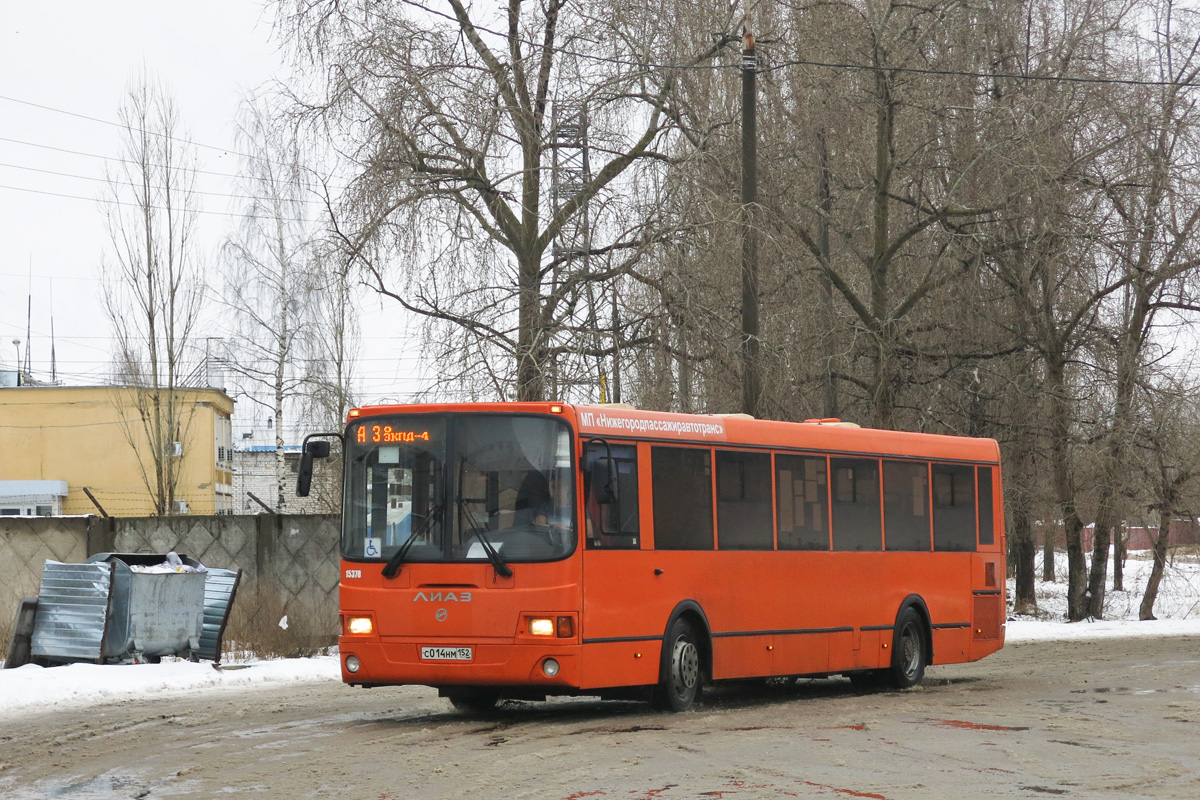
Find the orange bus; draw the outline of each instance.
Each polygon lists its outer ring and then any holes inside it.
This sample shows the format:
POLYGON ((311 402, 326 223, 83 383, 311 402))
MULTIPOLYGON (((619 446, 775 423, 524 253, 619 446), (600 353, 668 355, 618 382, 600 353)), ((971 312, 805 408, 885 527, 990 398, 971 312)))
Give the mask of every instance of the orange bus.
MULTIPOLYGON (((993 440, 864 429, 832 419, 790 424, 733 415, 692 415, 552 403, 478 403, 364 407, 350 412, 343 438, 344 473, 339 642, 343 681, 358 686, 413 684, 434 686, 458 708, 480 710, 502 698, 543 699, 549 694, 645 697, 676 711, 691 707, 706 680, 837 675, 904 688, 920 682, 927 665, 976 661, 1004 645, 1005 553, 999 449, 993 440)), ((306 440, 299 481, 305 493, 314 458, 329 455, 329 441, 306 440)))

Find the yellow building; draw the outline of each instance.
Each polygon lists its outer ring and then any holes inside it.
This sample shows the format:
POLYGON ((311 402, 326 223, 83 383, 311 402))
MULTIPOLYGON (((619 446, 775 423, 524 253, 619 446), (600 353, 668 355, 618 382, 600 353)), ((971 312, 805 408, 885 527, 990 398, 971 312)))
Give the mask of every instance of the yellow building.
MULTIPOLYGON (((5 494, 5 483, 17 493, 30 491, 31 482, 66 482, 66 492, 53 503, 54 510, 66 515, 101 513, 98 506, 110 516, 151 516, 156 512, 153 492, 155 469, 151 446, 137 411, 138 389, 123 387, 20 387, 0 387, 0 495, 5 494)), ((177 392, 182 397, 177 434, 162 447, 178 475, 171 514, 232 514, 232 438, 231 417, 235 401, 218 389, 182 389, 177 392)), ((31 503, 11 505, 21 514, 41 512, 48 506, 31 503)))

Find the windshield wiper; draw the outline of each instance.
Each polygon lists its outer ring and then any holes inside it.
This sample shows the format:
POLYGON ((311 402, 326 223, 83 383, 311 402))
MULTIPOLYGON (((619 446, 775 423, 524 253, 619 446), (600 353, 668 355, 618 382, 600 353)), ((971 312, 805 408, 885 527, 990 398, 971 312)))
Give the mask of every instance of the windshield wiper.
POLYGON ((501 557, 496 549, 484 532, 484 527, 480 525, 464 499, 459 496, 458 501, 461 509, 466 516, 472 529, 472 533, 478 538, 489 560, 493 565, 497 573, 503 577, 511 577, 513 573, 501 557))
POLYGON ((409 550, 416 540, 425 534, 433 522, 442 512, 442 504, 435 506, 418 527, 402 545, 389 559, 382 571, 383 577, 391 579, 399 573, 401 566, 409 550))

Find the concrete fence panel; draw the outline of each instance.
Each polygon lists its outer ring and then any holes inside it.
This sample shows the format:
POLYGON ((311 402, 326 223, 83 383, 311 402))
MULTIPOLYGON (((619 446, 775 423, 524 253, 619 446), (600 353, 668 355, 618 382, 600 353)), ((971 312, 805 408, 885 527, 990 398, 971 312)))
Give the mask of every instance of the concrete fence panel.
MULTIPOLYGON (((44 562, 48 559, 71 563, 82 562, 88 555, 89 517, 2 517, 0 521, 0 615, 6 623, 12 621, 21 597, 33 597, 37 595, 44 562)), ((6 641, 0 646, 8 647, 6 641)))
POLYGON ((314 637, 331 637, 337 631, 338 542, 340 519, 337 515, 262 515, 248 516, 191 516, 136 518, 59 517, 38 518, 0 517, 0 624, 0 629, 13 619, 21 598, 37 595, 45 559, 79 564, 95 553, 166 553, 172 551, 191 557, 208 566, 244 571, 235 606, 244 604, 278 609, 314 637))

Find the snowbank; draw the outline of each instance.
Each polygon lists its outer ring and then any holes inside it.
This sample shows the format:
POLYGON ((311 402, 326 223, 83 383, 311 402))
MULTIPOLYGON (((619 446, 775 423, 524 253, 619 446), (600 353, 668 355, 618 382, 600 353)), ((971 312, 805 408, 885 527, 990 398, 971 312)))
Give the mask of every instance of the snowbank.
POLYGON ((285 659, 224 666, 217 670, 210 662, 165 661, 159 664, 116 665, 76 664, 44 668, 32 664, 9 670, 0 670, 0 716, 62 708, 76 708, 137 697, 191 694, 215 688, 341 680, 337 656, 323 656, 306 659, 285 659))
POLYGON ((1140 622, 1135 620, 1124 620, 1086 621, 1070 624, 1059 621, 1011 620, 1006 625, 1006 643, 1047 640, 1074 640, 1108 638, 1156 637, 1200 635, 1200 619, 1158 620, 1140 622))

